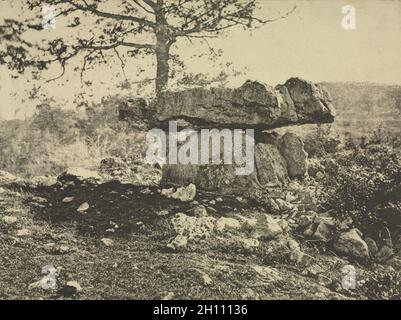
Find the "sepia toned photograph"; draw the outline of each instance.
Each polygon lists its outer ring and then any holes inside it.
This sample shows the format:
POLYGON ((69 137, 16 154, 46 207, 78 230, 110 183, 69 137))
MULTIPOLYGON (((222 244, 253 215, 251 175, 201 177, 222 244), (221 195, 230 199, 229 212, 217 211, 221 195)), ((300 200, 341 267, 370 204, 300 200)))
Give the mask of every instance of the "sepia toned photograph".
POLYGON ((248 315, 253 300, 400 300, 401 292, 401 0, 0 0, 0 300, 153 300, 149 315, 181 318, 193 316, 248 315), (217 301, 192 307, 177 303, 181 301, 217 301))

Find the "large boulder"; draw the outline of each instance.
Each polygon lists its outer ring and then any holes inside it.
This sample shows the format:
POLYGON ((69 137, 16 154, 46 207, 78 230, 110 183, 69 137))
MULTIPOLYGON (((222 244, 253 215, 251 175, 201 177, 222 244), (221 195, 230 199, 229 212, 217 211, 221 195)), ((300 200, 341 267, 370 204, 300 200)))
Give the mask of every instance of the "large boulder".
POLYGON ((256 174, 258 180, 262 186, 271 185, 286 185, 289 181, 286 162, 282 155, 276 146, 272 144, 268 144, 258 143, 255 147, 255 160, 256 174))
POLYGON ((348 231, 341 234, 340 235, 337 240, 334 244, 334 249, 338 252, 342 254, 350 256, 354 258, 365 259, 369 259, 369 250, 368 246, 361 236, 361 232, 357 229, 352 229, 348 231))
POLYGON ((290 97, 294 104, 298 118, 298 123, 310 123, 311 119, 315 123, 333 122, 335 115, 335 111, 332 105, 332 99, 328 91, 320 84, 314 84, 311 82, 297 78, 288 79, 284 85, 287 89, 290 97))
POLYGON ((210 89, 200 88, 195 88, 176 92, 168 91, 161 92, 154 103, 155 115, 156 120, 162 125, 166 125, 169 120, 184 120, 185 126, 193 128, 227 127, 234 128, 252 128, 263 130, 281 127, 294 124, 311 123, 328 123, 334 121, 334 110, 331 104, 331 98, 325 89, 308 81, 297 78, 291 78, 283 85, 279 85, 275 88, 255 81, 247 81, 241 87, 233 89, 229 88, 214 88, 210 89))
MULTIPOLYGON (((184 186, 193 183, 201 190, 217 192, 225 194, 251 195, 255 189, 262 189, 265 187, 285 186, 289 181, 287 170, 287 164, 276 145, 264 143, 256 143, 254 149, 253 171, 248 175, 238 175, 236 170, 244 165, 230 164, 213 164, 211 163, 202 165, 196 164, 167 164, 163 166, 162 171, 163 174, 161 182, 162 185, 179 185, 184 186)), ((223 159, 223 151, 221 148, 221 159, 223 159)))
POLYGON ((287 168, 290 179, 291 178, 303 177, 307 171, 307 154, 304 149, 304 145, 302 140, 298 136, 290 132, 288 132, 282 136, 279 141, 279 147, 281 155, 283 156, 287 164, 287 168))

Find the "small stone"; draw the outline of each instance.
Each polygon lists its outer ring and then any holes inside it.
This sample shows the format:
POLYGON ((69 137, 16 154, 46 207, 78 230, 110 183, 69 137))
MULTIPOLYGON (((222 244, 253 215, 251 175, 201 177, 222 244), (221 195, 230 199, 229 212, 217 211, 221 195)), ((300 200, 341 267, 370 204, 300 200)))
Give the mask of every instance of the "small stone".
POLYGON ((307 237, 312 237, 314 233, 314 228, 313 224, 311 224, 304 230, 303 235, 307 237))
POLYGON ((213 214, 217 213, 217 210, 212 207, 208 206, 206 207, 207 211, 208 212, 209 212, 213 214))
POLYGON ((319 171, 318 171, 315 176, 315 179, 318 181, 320 181, 324 179, 325 175, 323 172, 319 171))
POLYGON ((287 192, 286 196, 285 197, 285 201, 289 202, 290 203, 291 203, 297 200, 298 198, 298 197, 290 192, 287 192))
POLYGON ((174 193, 173 188, 169 189, 162 189, 161 194, 169 198, 171 198, 179 200, 183 202, 188 202, 193 201, 196 195, 196 186, 192 183, 187 186, 178 188, 174 193))
POLYGON ((172 300, 175 296, 176 295, 172 292, 168 292, 165 296, 160 299, 163 300, 172 300))
POLYGON ((73 201, 74 201, 74 197, 66 197, 61 201, 64 203, 69 203, 73 201))
POLYGON ((43 281, 41 280, 34 282, 30 284, 29 284, 28 288, 29 290, 42 288, 43 281))
POLYGON ((308 215, 302 215, 298 217, 297 223, 298 223, 300 227, 306 227, 312 224, 314 220, 314 216, 308 215))
POLYGON ((4 188, 0 187, 0 194, 2 194, 6 193, 6 190, 4 188))
POLYGON ((278 223, 283 231, 285 231, 289 228, 289 224, 285 219, 282 219, 278 220, 278 223))
POLYGON ((211 205, 215 205, 216 203, 216 201, 214 200, 210 200, 209 203, 211 205))
POLYGON ((104 245, 108 247, 113 245, 114 243, 115 242, 111 239, 107 238, 102 238, 101 241, 104 245))
POLYGON ((83 213, 87 211, 90 207, 88 203, 86 202, 84 203, 83 203, 78 207, 77 211, 83 213))
POLYGON ((343 254, 349 255, 356 258, 366 259, 369 258, 369 250, 367 245, 365 241, 361 238, 360 231, 356 229, 353 229, 349 231, 341 234, 338 239, 334 244, 334 249, 343 254))
POLYGON ((246 205, 248 204, 248 201, 245 199, 241 197, 236 197, 236 201, 241 204, 246 205))
POLYGON ((194 208, 190 210, 191 215, 192 215, 196 217, 204 217, 208 216, 208 212, 205 206, 201 205, 199 205, 194 208))
POLYGON ((49 202, 47 201, 48 200, 42 197, 37 197, 35 196, 31 198, 31 201, 38 203, 42 203, 41 204, 49 202))
POLYGON ((269 199, 268 201, 268 205, 272 211, 272 213, 276 213, 280 212, 280 208, 276 201, 273 199, 269 199))
POLYGON ((169 214, 169 211, 167 210, 163 210, 156 212, 156 215, 159 216, 165 216, 169 214))
POLYGON ((203 282, 205 285, 209 285, 212 284, 213 281, 212 280, 209 275, 205 273, 200 271, 202 278, 203 282))
POLYGON ((31 231, 25 228, 19 230, 17 230, 16 235, 17 236, 18 236, 22 237, 31 235, 31 231))
POLYGON ((82 291, 82 287, 80 285, 77 281, 69 281, 65 284, 68 286, 72 287, 76 289, 76 293, 78 293, 82 291))
POLYGON ((239 240, 244 247, 244 248, 249 250, 253 249, 257 247, 259 247, 260 243, 259 240, 251 238, 240 238, 239 240))
POLYGON ((278 222, 278 221, 269 216, 269 215, 264 214, 257 218, 258 222, 254 229, 253 234, 255 238, 273 239, 280 235, 283 231, 278 222))
POLYGON ((327 224, 322 221, 318 224, 318 225, 312 237, 317 240, 326 241, 326 242, 330 240, 332 235, 332 232, 328 224, 327 224))
POLYGON ((313 261, 313 258, 300 250, 293 250, 290 254, 290 260, 297 264, 298 265, 302 266, 306 266, 310 265, 313 261))
POLYGON ((217 222, 216 226, 217 230, 222 231, 225 229, 239 229, 241 226, 240 222, 238 220, 231 218, 222 217, 218 219, 217 222))
POLYGON ((369 237, 365 237, 364 240, 366 243, 369 249, 371 256, 373 256, 377 254, 379 250, 378 251, 378 247, 376 243, 373 239, 369 237))
POLYGON ((288 239, 287 245, 289 249, 294 251, 296 250, 300 250, 300 246, 298 242, 296 240, 292 239, 290 239, 289 241, 288 239))
POLYGON ((43 247, 46 251, 50 252, 53 251, 56 245, 54 242, 50 242, 52 243, 47 243, 43 245, 43 247))
POLYGON ((282 277, 279 271, 276 269, 272 267, 255 265, 252 267, 255 272, 265 280, 272 281, 277 281, 282 280, 282 277))
POLYGON ((167 243, 167 247, 174 250, 178 250, 186 247, 188 242, 188 240, 185 236, 181 235, 177 235, 168 245, 167 243))
POLYGON ((59 254, 65 254, 69 252, 70 250, 70 248, 66 245, 59 245, 61 246, 56 246, 55 251, 59 254))
POLYGON ((391 248, 386 245, 384 245, 377 254, 376 257, 377 258, 379 262, 384 262, 390 259, 394 256, 394 252, 392 248, 391 248))
POLYGON ((294 207, 295 206, 290 203, 280 198, 275 200, 281 211, 291 211, 294 207))
POLYGON ((18 219, 16 218, 18 217, 10 216, 5 216, 1 219, 7 224, 10 225, 16 223, 18 219))

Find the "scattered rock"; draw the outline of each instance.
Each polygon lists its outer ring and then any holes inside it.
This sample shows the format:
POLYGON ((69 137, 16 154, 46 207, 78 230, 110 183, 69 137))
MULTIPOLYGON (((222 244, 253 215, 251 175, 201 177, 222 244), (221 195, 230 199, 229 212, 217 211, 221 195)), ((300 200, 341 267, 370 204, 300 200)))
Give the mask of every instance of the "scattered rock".
POLYGON ((274 281, 278 281, 282 280, 282 277, 280 273, 277 269, 271 267, 255 265, 251 267, 253 268, 253 269, 257 274, 257 275, 263 278, 263 280, 274 281))
POLYGON ((310 226, 314 221, 315 215, 300 215, 297 221, 298 225, 303 228, 310 226))
POLYGON ((384 245, 377 254, 376 257, 379 262, 384 262, 391 259, 394 255, 394 253, 393 249, 386 245, 384 245))
POLYGON ((69 203, 73 201, 74 201, 74 197, 66 197, 61 201, 64 203, 69 203))
POLYGON ((18 221, 17 217, 11 216, 5 216, 2 218, 2 222, 3 220, 6 224, 10 225, 16 223, 18 221))
POLYGON ((278 213, 280 212, 280 208, 276 201, 273 199, 271 198, 267 200, 267 204, 269 208, 272 212, 273 213, 278 213))
POLYGON ((5 171, 1 171, 0 169, 0 184, 6 184, 20 182, 23 180, 19 178, 12 174, 5 171))
POLYGON ((208 274, 200 270, 196 269, 200 274, 202 278, 203 284, 206 285, 211 285, 213 281, 212 280, 208 274))
POLYGON ((107 238, 102 238, 101 241, 104 245, 108 247, 113 245, 114 243, 115 242, 111 239, 107 238))
POLYGON ((30 284, 29 283, 28 290, 38 289, 42 288, 43 280, 42 282, 42 278, 41 280, 34 282, 30 284))
POLYGON ((169 198, 171 198, 179 200, 183 202, 188 202, 193 201, 196 195, 196 187, 195 185, 191 183, 186 187, 180 187, 174 192, 174 188, 168 189, 162 189, 161 194, 168 197, 169 198))
POLYGON ((31 235, 31 231, 29 229, 23 228, 24 229, 20 229, 16 231, 16 236, 23 237, 31 235))
POLYGON ((86 202, 84 203, 83 203, 78 207, 77 211, 81 213, 85 213, 90 207, 90 205, 86 202))
POLYGON ((282 230, 285 231, 289 228, 289 223, 288 221, 284 219, 280 219, 279 221, 278 219, 278 223, 282 230))
POLYGON ((193 208, 189 211, 190 214, 196 217, 204 217, 208 216, 208 212, 205 206, 203 205, 199 205, 193 208))
POLYGON ((48 202, 46 198, 34 196, 29 199, 33 202, 34 202, 38 203, 43 204, 48 202))
POLYGON ((78 293, 82 291, 82 287, 80 285, 77 281, 69 281, 65 284, 68 286, 72 287, 76 289, 76 293, 78 293))
MULTIPOLYGON (((178 243, 179 245, 184 244, 185 247, 188 241, 196 241, 203 240, 209 237, 211 233, 216 227, 216 219, 212 217, 194 217, 188 216, 182 213, 177 213, 171 220, 174 229, 178 236, 173 240, 173 243, 178 243)), ((177 245, 172 244, 173 248, 177 245)))
POLYGON ((377 247, 376 241, 369 237, 365 237, 364 240, 367 245, 369 249, 371 256, 375 256, 378 252, 378 245, 377 247))
POLYGON ((250 288, 242 288, 240 294, 242 300, 260 300, 260 298, 258 294, 253 290, 250 288))
POLYGON ((369 258, 369 250, 367 245, 365 241, 361 238, 361 234, 359 230, 355 229, 351 229, 350 231, 342 233, 334 244, 334 249, 340 253, 351 256, 356 258, 365 259, 369 258))
POLYGON ((290 239, 289 241, 288 239, 287 245, 289 249, 293 251, 298 250, 300 250, 300 246, 298 242, 296 240, 292 239, 290 239))
POLYGON ((71 251, 70 247, 64 244, 60 244, 62 245, 58 245, 54 246, 53 251, 53 253, 58 254, 65 254, 71 251))
POLYGON ((32 187, 50 187, 56 184, 57 183, 57 179, 56 177, 48 176, 37 176, 30 179, 29 184, 32 187))
POLYGON ((177 235, 171 242, 167 244, 167 248, 169 248, 173 250, 178 250, 182 249, 186 247, 188 243, 188 238, 182 235, 177 235))
POLYGON ((332 236, 332 230, 330 227, 330 225, 325 223, 326 222, 321 221, 317 226, 317 227, 312 236, 313 238, 317 240, 326 241, 326 242, 330 240, 332 236))
POLYGON ((292 204, 282 199, 278 198, 279 199, 275 199, 275 201, 279 207, 281 211, 287 212, 292 210, 295 207, 292 204))
POLYGON ((250 250, 251 250, 255 248, 259 247, 260 243, 258 239, 250 238, 238 238, 239 242, 243 245, 245 249, 250 250))
POLYGON ((75 295, 80 293, 82 291, 82 287, 80 285, 77 281, 68 281, 65 286, 64 286, 60 289, 58 293, 66 297, 71 297, 75 295))
POLYGON ((263 214, 258 217, 257 218, 258 221, 252 232, 253 237, 257 238, 258 239, 273 239, 280 235, 283 231, 279 224, 277 220, 268 215, 264 214, 263 214))
MULTIPOLYGON (((161 169, 148 163, 144 157, 135 154, 124 158, 114 158, 114 157, 103 159, 100 165, 99 171, 105 181, 112 181, 116 180, 122 183, 126 183, 138 186, 158 186, 162 176, 161 169)), ((145 136, 139 135, 140 140, 143 138, 143 144, 145 144, 145 136)))
POLYGON ((167 210, 163 210, 156 212, 156 215, 159 216, 165 216, 169 214, 169 211, 167 210))
POLYGON ((237 220, 232 218, 222 217, 217 220, 216 227, 218 231, 222 231, 225 229, 239 229, 241 226, 240 222, 237 220))
POLYGON ((175 295, 174 292, 168 292, 166 295, 161 298, 161 300, 170 300, 174 299, 175 295))

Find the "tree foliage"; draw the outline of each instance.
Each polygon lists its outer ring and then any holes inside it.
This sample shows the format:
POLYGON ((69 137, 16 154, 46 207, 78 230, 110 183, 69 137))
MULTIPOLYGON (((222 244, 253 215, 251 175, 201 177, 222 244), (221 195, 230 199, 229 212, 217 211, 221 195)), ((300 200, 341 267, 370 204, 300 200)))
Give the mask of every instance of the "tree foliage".
POLYGON ((256 15, 257 0, 25 0, 24 8, 36 14, 29 18, 21 17, 21 20, 5 19, 4 24, 0 26, 0 40, 6 45, 0 52, 0 64, 4 64, 18 73, 23 73, 29 66, 40 71, 55 63, 61 66, 60 78, 64 75, 67 65, 75 58, 80 60, 80 66, 74 68, 83 76, 87 69, 102 63, 107 63, 112 57, 120 62, 123 71, 130 59, 145 55, 155 56, 156 69, 155 82, 156 92, 165 89, 168 83, 171 63, 181 63, 179 56, 171 52, 171 47, 180 39, 204 41, 213 52, 213 48, 208 43, 208 39, 218 37, 226 30, 238 26, 247 29, 283 18, 295 9, 274 19, 265 19, 256 15), (50 21, 42 21, 41 10, 44 5, 53 6, 57 10, 53 18, 67 18, 66 26, 74 31, 68 35, 49 40, 44 38, 38 42, 32 41, 31 32, 43 32, 43 24, 50 21))

